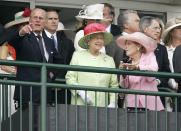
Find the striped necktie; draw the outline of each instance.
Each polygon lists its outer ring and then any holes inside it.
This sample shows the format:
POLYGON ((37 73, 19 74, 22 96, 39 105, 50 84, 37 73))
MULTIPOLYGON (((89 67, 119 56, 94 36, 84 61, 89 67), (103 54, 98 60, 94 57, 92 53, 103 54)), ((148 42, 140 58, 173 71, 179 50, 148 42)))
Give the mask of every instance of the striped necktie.
POLYGON ((46 62, 45 54, 43 46, 42 37, 39 35, 35 37, 39 38, 38 39, 39 46, 40 50, 41 53, 43 58, 43 62, 46 62))
POLYGON ((58 53, 58 46, 57 42, 52 34, 51 38, 54 42, 55 49, 57 50, 58 53))

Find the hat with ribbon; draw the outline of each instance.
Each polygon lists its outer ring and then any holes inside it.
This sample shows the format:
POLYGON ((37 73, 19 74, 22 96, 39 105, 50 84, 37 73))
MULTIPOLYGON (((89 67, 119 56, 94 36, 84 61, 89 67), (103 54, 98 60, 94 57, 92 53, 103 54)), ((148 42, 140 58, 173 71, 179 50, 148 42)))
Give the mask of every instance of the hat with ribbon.
POLYGON ((146 50, 146 54, 151 52, 155 52, 153 51, 157 48, 157 44, 156 41, 152 39, 153 38, 147 36, 143 33, 139 32, 134 32, 136 33, 129 34, 123 35, 125 36, 120 36, 116 41, 119 47, 123 48, 124 50, 126 47, 125 45, 127 40, 132 41, 138 43, 143 46, 146 50))
POLYGON ((88 44, 88 40, 89 40, 91 35, 96 34, 102 33, 104 36, 104 46, 109 44, 113 39, 113 35, 110 33, 106 32, 106 27, 98 23, 94 23, 87 25, 84 29, 84 37, 81 38, 78 43, 81 48, 87 49, 89 48, 88 44))
POLYGON ((181 17, 180 16, 176 16, 178 17, 175 17, 169 20, 168 21, 166 25, 166 27, 162 35, 163 42, 166 44, 168 43, 168 41, 170 38, 169 32, 173 29, 179 26, 181 26, 181 17))
POLYGON ((31 14, 31 10, 27 8, 24 9, 26 10, 16 13, 15 16, 15 20, 8 23, 3 27, 8 28, 9 28, 16 25, 24 23, 29 22, 29 19, 31 14))
POLYGON ((82 9, 76 17, 77 20, 82 21, 85 19, 89 19, 100 20, 106 20, 103 18, 103 14, 104 4, 92 4, 94 5, 85 6, 85 4, 82 8, 82 9))

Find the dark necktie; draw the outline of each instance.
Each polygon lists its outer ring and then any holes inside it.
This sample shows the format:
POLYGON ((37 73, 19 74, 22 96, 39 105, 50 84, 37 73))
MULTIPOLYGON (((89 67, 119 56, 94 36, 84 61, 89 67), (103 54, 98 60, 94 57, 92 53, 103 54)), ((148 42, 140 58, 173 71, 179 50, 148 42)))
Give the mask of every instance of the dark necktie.
POLYGON ((43 58, 43 62, 46 62, 46 60, 43 46, 42 37, 39 35, 35 37, 39 38, 38 39, 39 47, 43 58))
POLYGON ((57 42, 52 34, 51 38, 54 42, 55 48, 58 53, 58 46, 57 42))

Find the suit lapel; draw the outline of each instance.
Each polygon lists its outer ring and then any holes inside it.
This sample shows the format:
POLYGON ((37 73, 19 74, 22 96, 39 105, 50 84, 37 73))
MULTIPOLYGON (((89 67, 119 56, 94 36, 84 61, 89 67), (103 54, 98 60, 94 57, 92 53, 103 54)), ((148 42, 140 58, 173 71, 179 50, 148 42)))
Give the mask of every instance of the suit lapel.
POLYGON ((63 49, 63 43, 61 37, 61 32, 57 33, 56 32, 57 37, 58 47, 59 52, 62 52, 63 51, 62 47, 63 49))
POLYGON ((39 45, 37 44, 39 44, 36 37, 34 33, 32 32, 28 37, 30 42, 29 42, 32 46, 31 45, 32 51, 33 55, 34 53, 35 58, 39 56, 43 56, 42 55, 40 51, 39 45))

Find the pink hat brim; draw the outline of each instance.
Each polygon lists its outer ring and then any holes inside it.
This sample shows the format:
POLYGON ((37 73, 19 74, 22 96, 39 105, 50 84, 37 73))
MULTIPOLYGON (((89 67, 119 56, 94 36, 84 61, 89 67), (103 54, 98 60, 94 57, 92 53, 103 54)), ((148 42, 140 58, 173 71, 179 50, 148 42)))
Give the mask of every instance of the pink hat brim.
POLYGON ((125 44, 127 40, 139 43, 140 44, 144 47, 145 47, 146 51, 146 53, 155 52, 153 51, 157 48, 157 44, 156 41, 151 38, 140 32, 134 32, 136 33, 129 34, 122 36, 119 37, 116 41, 119 47, 124 49, 124 51, 126 47, 125 44))

